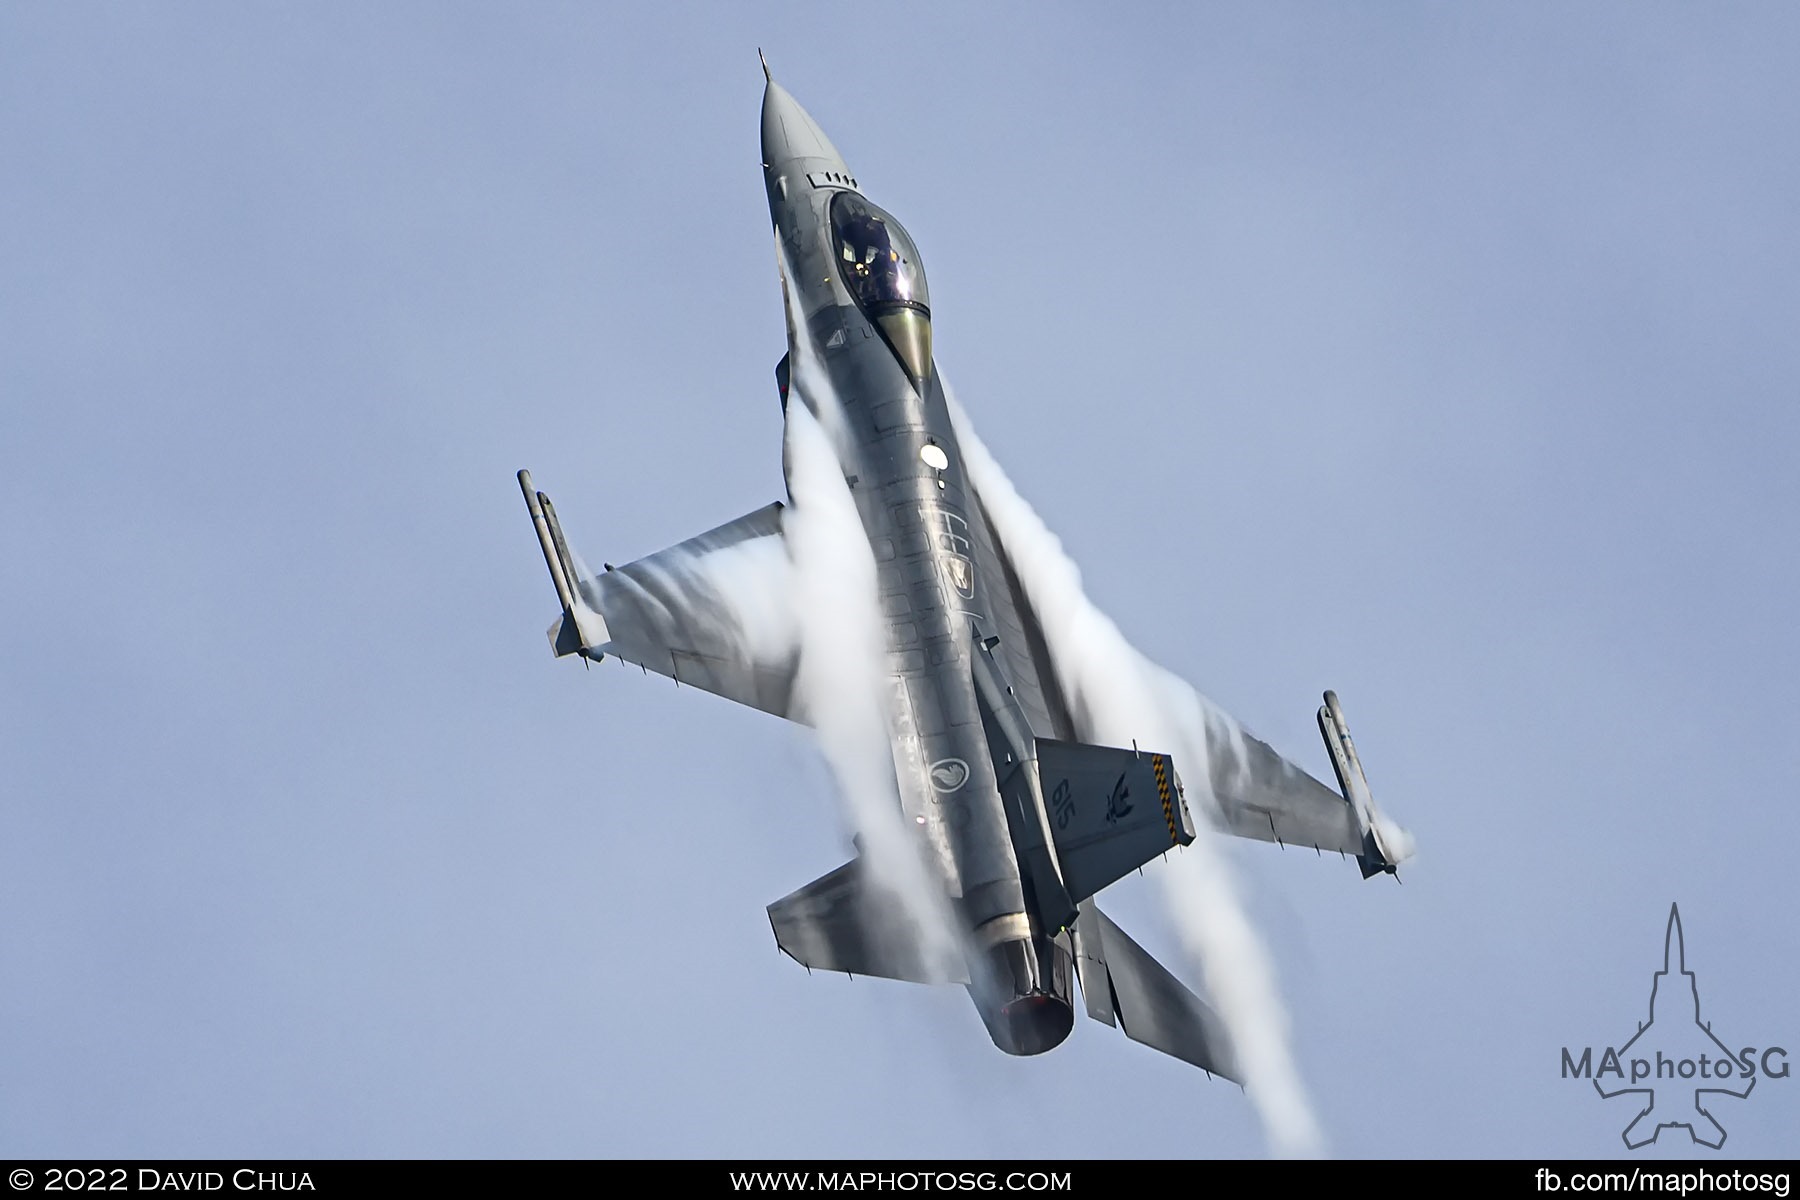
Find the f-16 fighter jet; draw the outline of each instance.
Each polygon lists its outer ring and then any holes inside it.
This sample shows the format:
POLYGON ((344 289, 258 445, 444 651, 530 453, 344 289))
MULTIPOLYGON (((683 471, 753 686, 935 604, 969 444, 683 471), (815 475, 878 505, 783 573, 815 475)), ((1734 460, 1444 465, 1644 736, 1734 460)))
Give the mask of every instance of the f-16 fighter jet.
MULTIPOLYGON (((761 102, 762 166, 787 305, 789 348, 775 370, 784 416, 791 424, 802 406, 836 429, 835 451, 874 563, 887 673, 878 680, 900 807, 940 910, 951 915, 954 956, 935 956, 861 854, 767 908, 779 948, 811 969, 966 987, 995 1045, 1011 1055, 1039 1055, 1066 1040, 1075 1021, 1077 983, 1088 1015, 1209 1072, 1239 1080, 1240 1067, 1216 1014, 1095 906, 1097 892, 1197 835, 1170 747, 1083 745, 1038 616, 970 473, 934 359, 931 299, 919 251, 901 223, 872 200, 817 122, 772 79, 761 102)), ((563 611, 549 632, 556 656, 615 657, 778 716, 814 724, 796 687, 804 639, 789 624, 761 619, 739 592, 765 572, 771 579, 789 565, 791 508, 775 502, 639 561, 586 575, 568 549, 554 506, 521 470, 519 480, 563 611)), ((1343 794, 1322 785, 1262 742, 1233 729, 1209 736, 1206 772, 1223 832, 1354 855, 1366 877, 1395 867, 1336 698, 1328 692, 1318 718, 1343 794)))

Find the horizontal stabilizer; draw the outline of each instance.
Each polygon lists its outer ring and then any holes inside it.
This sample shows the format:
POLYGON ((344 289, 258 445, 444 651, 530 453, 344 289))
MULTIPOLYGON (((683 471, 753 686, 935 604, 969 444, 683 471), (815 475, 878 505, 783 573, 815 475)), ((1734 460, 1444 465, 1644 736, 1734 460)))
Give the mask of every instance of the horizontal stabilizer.
POLYGON ((1080 902, 1170 849, 1192 843, 1196 834, 1168 755, 1038 738, 1036 745, 1045 808, 1065 886, 1071 901, 1080 902))
POLYGON ((767 907, 770 922, 780 949, 809 968, 928 984, 969 982, 961 964, 934 964, 922 950, 923 941, 901 904, 872 882, 861 858, 855 859, 767 907))
POLYGON ((1083 905, 1077 928, 1079 946, 1078 971, 1088 1012, 1109 1024, 1114 1022, 1097 1011, 1108 1007, 1127 1037, 1215 1074, 1242 1083, 1242 1077, 1229 1035, 1217 1014, 1090 902, 1083 905))

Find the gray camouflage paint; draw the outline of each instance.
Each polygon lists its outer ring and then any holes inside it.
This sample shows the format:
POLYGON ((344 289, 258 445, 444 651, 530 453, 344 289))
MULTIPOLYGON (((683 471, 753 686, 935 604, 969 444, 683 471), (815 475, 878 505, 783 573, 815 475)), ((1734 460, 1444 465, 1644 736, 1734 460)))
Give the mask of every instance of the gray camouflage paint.
MULTIPOLYGON (((863 306, 846 283, 831 207, 838 196, 862 197, 855 175, 807 112, 771 79, 762 106, 762 161, 788 318, 789 354, 776 369, 784 409, 798 397, 830 437, 873 555, 887 655, 886 713, 901 805, 959 916, 968 970, 944 974, 895 921, 856 860, 769 906, 777 944, 807 966, 925 982, 965 982, 997 1046, 1013 1054, 1039 1053, 1061 1043, 1072 1026, 1077 971, 1088 1013, 1129 1036, 1213 1072, 1236 1078, 1237 1063, 1217 1016, 1095 907, 1092 894, 1154 856, 1195 838, 1175 767, 1164 753, 1085 746, 1029 598, 968 472, 951 404, 929 353, 929 312, 899 332, 863 306)), ((794 683, 802 642, 787 595, 791 568, 783 538, 783 505, 771 504, 663 551, 590 577, 571 558, 552 504, 520 476, 553 576, 579 603, 549 630, 556 653, 618 658, 790 720, 809 720, 794 683)), ((1230 834, 1361 855, 1365 874, 1387 868, 1358 809, 1221 714, 1206 723, 1208 816, 1230 834)), ((890 214, 879 216, 908 252, 921 294, 928 295, 916 249, 890 214)), ((1333 703, 1320 725, 1331 749, 1342 723, 1333 703)), ((1346 790, 1365 790, 1358 765, 1346 790)))

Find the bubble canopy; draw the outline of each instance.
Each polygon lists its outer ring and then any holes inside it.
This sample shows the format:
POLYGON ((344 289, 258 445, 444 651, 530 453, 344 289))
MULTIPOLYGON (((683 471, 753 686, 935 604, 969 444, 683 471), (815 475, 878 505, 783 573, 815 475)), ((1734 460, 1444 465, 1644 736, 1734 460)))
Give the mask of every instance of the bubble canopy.
POLYGON ((883 335, 916 384, 922 385, 930 373, 931 349, 929 294, 918 252, 904 229, 889 215, 856 193, 840 192, 831 205, 831 220, 839 273, 847 289, 883 335))

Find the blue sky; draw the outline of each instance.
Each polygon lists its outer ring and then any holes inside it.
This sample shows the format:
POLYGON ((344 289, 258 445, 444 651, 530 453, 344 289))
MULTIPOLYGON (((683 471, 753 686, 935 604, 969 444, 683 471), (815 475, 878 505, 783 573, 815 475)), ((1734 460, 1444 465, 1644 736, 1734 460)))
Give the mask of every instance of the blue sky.
MULTIPOLYGON (((1421 843, 1403 886, 1260 844, 1234 848, 1287 993, 1301 1068, 1334 1151, 1352 1156, 1613 1154, 1632 1105, 1557 1076, 1560 1047, 1623 1040, 1644 1016, 1669 902, 1680 902, 1704 1012, 1728 1043, 1799 1047, 1793 721, 1800 303, 1798 20, 1785 6, 1541 5, 938 6, 874 13, 827 5, 65 5, 0 9, 0 747, 0 1149, 28 1155, 1258 1155, 1263 1141, 1243 1095, 1090 1023, 1041 1060, 1001 1056, 960 994, 808 975, 776 952, 762 907, 848 855, 825 772, 801 730, 634 671, 552 663, 541 632, 555 606, 511 473, 529 465, 589 560, 627 561, 779 497, 780 420, 771 373, 785 336, 757 156, 758 48, 924 253, 939 361, 990 447, 1083 566, 1089 591, 1135 642, 1319 775, 1329 772, 1311 717, 1323 687, 1340 691, 1378 799, 1421 843)), ((1730 1154, 1794 1154, 1800 1083, 1783 1079, 1719 1105, 1730 1154)), ((1147 887, 1124 883, 1108 909, 1154 951, 1179 959, 1147 887)))

